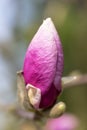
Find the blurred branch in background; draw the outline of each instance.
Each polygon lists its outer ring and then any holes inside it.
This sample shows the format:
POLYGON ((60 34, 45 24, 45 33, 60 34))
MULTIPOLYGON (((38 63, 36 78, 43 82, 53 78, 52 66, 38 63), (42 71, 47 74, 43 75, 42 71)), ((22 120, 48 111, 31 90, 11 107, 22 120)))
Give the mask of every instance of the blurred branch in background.
POLYGON ((33 120, 35 116, 36 115, 32 112, 29 112, 24 110, 20 108, 14 103, 15 104, 11 104, 7 105, 3 104, 0 103, 0 111, 10 112, 11 113, 15 116, 16 116, 20 117, 24 119, 33 120))
POLYGON ((62 78, 62 84, 63 88, 67 88, 75 86, 75 87, 79 85, 86 84, 87 84, 87 74, 81 75, 82 74, 78 75, 80 74, 77 75, 73 75, 65 77, 62 78))

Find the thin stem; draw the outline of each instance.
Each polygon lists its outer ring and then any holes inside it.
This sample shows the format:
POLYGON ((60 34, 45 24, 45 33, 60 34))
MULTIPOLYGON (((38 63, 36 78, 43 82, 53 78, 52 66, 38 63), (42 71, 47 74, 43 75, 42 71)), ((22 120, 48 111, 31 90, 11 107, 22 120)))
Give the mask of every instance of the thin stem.
MULTIPOLYGON (((5 111, 10 112, 18 116, 26 119, 33 120, 35 117, 35 113, 33 112, 27 111, 18 107, 17 106, 12 104, 8 105, 0 104, 0 109, 1 111, 5 111)), ((14 104, 15 104, 15 103, 14 102, 14 104)))
POLYGON ((67 88, 78 85, 87 84, 87 74, 83 74, 85 75, 79 75, 73 76, 75 75, 71 76, 63 77, 62 80, 62 84, 63 88, 67 88))
POLYGON ((26 119, 33 120, 35 118, 35 114, 31 112, 26 111, 22 109, 16 109, 15 113, 19 116, 26 119))

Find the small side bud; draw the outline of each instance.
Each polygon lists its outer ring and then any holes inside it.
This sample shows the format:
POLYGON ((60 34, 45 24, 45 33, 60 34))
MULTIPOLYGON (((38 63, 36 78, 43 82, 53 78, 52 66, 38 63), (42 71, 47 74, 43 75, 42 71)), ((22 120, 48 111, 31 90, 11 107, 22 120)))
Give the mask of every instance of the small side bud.
POLYGON ((41 90, 40 89, 35 87, 30 84, 29 83, 26 87, 27 90, 28 88, 28 97, 31 105, 36 109, 40 108, 39 107, 39 106, 41 99, 41 90))
POLYGON ((54 106, 51 110, 49 114, 50 117, 52 118, 56 118, 60 116, 65 112, 66 106, 64 102, 60 102, 55 105, 54 106))

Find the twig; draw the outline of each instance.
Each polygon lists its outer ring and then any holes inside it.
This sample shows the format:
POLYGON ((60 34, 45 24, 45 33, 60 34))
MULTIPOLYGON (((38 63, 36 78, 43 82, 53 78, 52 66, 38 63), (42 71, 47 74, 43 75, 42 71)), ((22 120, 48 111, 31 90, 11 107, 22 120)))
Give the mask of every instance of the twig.
POLYGON ((81 75, 71 76, 63 77, 62 80, 62 84, 63 88, 67 88, 78 85, 87 84, 87 74, 83 74, 85 75, 81 75))
POLYGON ((33 120, 35 118, 35 114, 31 112, 26 111, 22 109, 16 109, 15 113, 19 116, 26 119, 33 120))
MULTIPOLYGON (((11 104, 9 105, 0 104, 0 110, 3 111, 9 112, 23 118, 33 120, 35 117, 35 113, 29 111, 29 112, 25 110, 20 108, 16 105, 11 104)), ((15 104, 15 103, 14 102, 14 104, 15 104)))

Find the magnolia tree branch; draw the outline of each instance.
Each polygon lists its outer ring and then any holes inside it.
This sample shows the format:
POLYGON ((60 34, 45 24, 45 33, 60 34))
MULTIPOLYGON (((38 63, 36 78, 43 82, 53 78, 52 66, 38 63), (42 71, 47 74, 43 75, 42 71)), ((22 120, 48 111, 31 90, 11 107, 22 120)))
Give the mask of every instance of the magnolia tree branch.
MULTIPOLYGON (((18 107, 19 106, 11 104, 7 105, 3 104, 0 103, 0 111, 10 112, 11 113, 22 118, 29 119, 29 120, 33 120, 35 117, 35 113, 27 111, 18 107)), ((14 102, 14 104, 15 104, 15 103, 14 102)))
POLYGON ((75 75, 64 77, 62 79, 62 84, 63 88, 67 88, 72 87, 78 85, 87 84, 87 74, 82 75, 80 74, 81 75, 77 74, 79 75, 75 75))

